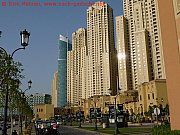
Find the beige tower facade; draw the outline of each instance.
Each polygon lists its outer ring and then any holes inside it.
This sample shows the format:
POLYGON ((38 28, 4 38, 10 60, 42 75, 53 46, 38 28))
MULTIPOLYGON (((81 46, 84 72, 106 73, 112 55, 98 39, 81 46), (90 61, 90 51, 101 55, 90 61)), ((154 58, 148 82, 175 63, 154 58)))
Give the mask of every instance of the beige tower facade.
POLYGON ((133 85, 133 89, 137 89, 138 85, 144 82, 147 82, 151 80, 158 79, 165 79, 166 77, 165 73, 164 62, 162 44, 160 29, 159 17, 157 12, 158 10, 157 1, 155 0, 125 0, 123 1, 124 7, 124 14, 127 19, 128 19, 129 25, 129 35, 130 39, 131 55, 132 65, 133 85))
POLYGON ((53 107, 57 107, 57 92, 58 78, 58 72, 55 72, 54 75, 51 86, 51 92, 52 100, 52 104, 55 106, 53 107))
POLYGON ((173 0, 174 7, 174 11, 176 23, 177 34, 178 38, 179 48, 180 51, 180 0, 173 0))
POLYGON ((68 51, 67 54, 67 103, 70 107, 73 103, 73 95, 74 97, 73 92, 73 87, 74 85, 73 86, 74 81, 73 78, 74 80, 73 75, 73 63, 74 65, 73 60, 74 62, 73 55, 73 51, 68 51))
POLYGON ((115 50, 114 37, 114 32, 113 15, 113 11, 111 7, 106 3, 99 5, 99 2, 96 2, 96 3, 87 9, 87 93, 88 97, 90 97, 96 95, 104 95, 109 94, 108 88, 112 90, 112 94, 116 94, 117 86, 116 82, 117 80, 117 55, 115 50))
POLYGON ((67 87, 68 91, 67 94, 68 92, 67 98, 68 96, 68 102, 71 106, 75 106, 78 105, 78 101, 82 98, 86 98, 86 60, 87 51, 86 50, 86 40, 87 42, 86 35, 86 29, 82 28, 79 28, 77 31, 72 34, 72 51, 69 51, 68 54, 68 73, 67 77, 68 83, 67 81, 68 86, 67 87))
POLYGON ((119 82, 118 82, 120 87, 122 91, 132 90, 133 89, 132 82, 132 78, 131 61, 131 53, 130 48, 129 37, 128 20, 123 16, 117 16, 116 19, 116 42, 118 58, 118 68, 119 82))
POLYGON ((179 50, 180 44, 180 1, 178 0, 165 0, 167 1, 162 0, 158 0, 159 15, 159 19, 161 28, 161 32, 162 42, 163 46, 165 63, 167 79, 166 78, 167 84, 167 88, 168 98, 170 110, 170 117, 171 129, 174 130, 180 130, 180 110, 179 106, 180 100, 179 96, 180 94, 179 87, 180 89, 180 48, 179 50))

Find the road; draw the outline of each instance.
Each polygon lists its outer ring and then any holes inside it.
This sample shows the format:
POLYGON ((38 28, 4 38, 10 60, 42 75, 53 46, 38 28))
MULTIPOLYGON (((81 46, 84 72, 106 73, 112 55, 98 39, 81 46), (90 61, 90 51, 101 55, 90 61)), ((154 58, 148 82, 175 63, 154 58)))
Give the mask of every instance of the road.
POLYGON ((91 131, 87 131, 80 129, 67 126, 60 126, 58 130, 58 131, 60 134, 61 135, 104 135, 102 133, 98 133, 91 131))

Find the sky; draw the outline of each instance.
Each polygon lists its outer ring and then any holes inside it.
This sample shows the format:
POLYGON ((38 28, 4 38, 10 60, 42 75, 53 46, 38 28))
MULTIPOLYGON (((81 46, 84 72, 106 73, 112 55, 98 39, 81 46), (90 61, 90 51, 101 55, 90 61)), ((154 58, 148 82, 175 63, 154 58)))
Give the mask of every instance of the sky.
MULTIPOLYGON (((26 0, 0 0, 0 31, 2 31, 2 35, 0 39, 0 46, 7 50, 8 53, 12 53, 16 48, 21 47, 20 42, 20 31, 23 31, 25 29, 30 32, 30 37, 29 46, 25 50, 21 50, 15 53, 13 57, 15 61, 20 61, 23 65, 24 70, 22 74, 26 76, 22 81, 21 89, 24 90, 28 87, 27 81, 32 80, 32 88, 26 93, 51 93, 51 84, 53 77, 54 72, 57 71, 58 63, 58 44, 59 34, 66 36, 67 34, 71 41, 72 32, 76 31, 80 27, 86 28, 86 11, 89 6, 44 6, 43 3, 49 0, 27 0, 30 2, 39 2, 42 6, 19 6, 21 5, 14 6, 10 6, 10 2, 16 2, 16 4, 20 4, 26 0), (6 6, 1 6, 5 3, 2 2, 6 2, 6 6)), ((113 8, 114 13, 114 17, 118 16, 123 14, 122 7, 122 0, 103 0, 107 3, 113 8)), ((96 2, 96 0, 53 0, 50 2, 96 2)))

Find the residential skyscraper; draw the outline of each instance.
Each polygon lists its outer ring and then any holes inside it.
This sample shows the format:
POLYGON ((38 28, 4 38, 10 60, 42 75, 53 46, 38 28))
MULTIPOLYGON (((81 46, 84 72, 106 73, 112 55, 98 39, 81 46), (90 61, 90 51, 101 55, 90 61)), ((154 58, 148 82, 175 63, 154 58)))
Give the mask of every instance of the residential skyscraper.
POLYGON ((82 28, 79 28, 77 31, 72 34, 72 51, 69 51, 68 54, 68 99, 69 105, 78 105, 78 101, 82 98, 86 98, 87 94, 86 96, 86 54, 87 56, 86 44, 87 40, 86 29, 82 28))
POLYGON ((87 93, 88 97, 96 95, 104 95, 109 94, 108 88, 112 90, 112 94, 114 95, 116 94, 117 86, 117 55, 115 50, 114 37, 114 30, 113 15, 113 11, 111 7, 106 3, 99 5, 99 1, 94 4, 87 9, 87 67, 87 93))
POLYGON ((58 88, 57 95, 57 107, 62 107, 66 105, 67 105, 67 55, 68 51, 69 51, 72 49, 72 45, 68 39, 68 38, 61 35, 59 37, 59 50, 58 67, 58 86, 57 90, 58 88))
POLYGON ((166 77, 165 73, 164 60, 163 54, 162 43, 160 32, 160 27, 158 15, 158 11, 157 0, 124 0, 124 14, 127 19, 128 19, 129 27, 129 34, 130 40, 131 54, 132 68, 133 84, 133 88, 136 89, 138 85, 144 82, 147 82, 151 80, 158 79, 165 79, 166 77))
POLYGON ((52 100, 52 104, 55 106, 53 107, 57 107, 57 90, 58 86, 57 88, 58 84, 58 72, 55 72, 54 75, 51 86, 51 92, 52 100))
POLYGON ((132 82, 132 78, 131 61, 131 50, 129 41, 129 37, 128 20, 123 16, 117 16, 116 19, 116 42, 118 58, 118 66, 119 82, 118 82, 120 87, 122 91, 131 90, 133 89, 132 82))

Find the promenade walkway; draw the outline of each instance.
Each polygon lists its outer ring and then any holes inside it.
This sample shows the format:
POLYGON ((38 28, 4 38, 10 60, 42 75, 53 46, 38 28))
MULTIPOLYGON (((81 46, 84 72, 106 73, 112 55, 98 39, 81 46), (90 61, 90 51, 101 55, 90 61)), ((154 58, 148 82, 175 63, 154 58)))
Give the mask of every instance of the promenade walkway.
POLYGON ((31 131, 31 135, 36 135, 36 132, 34 124, 31 131))

